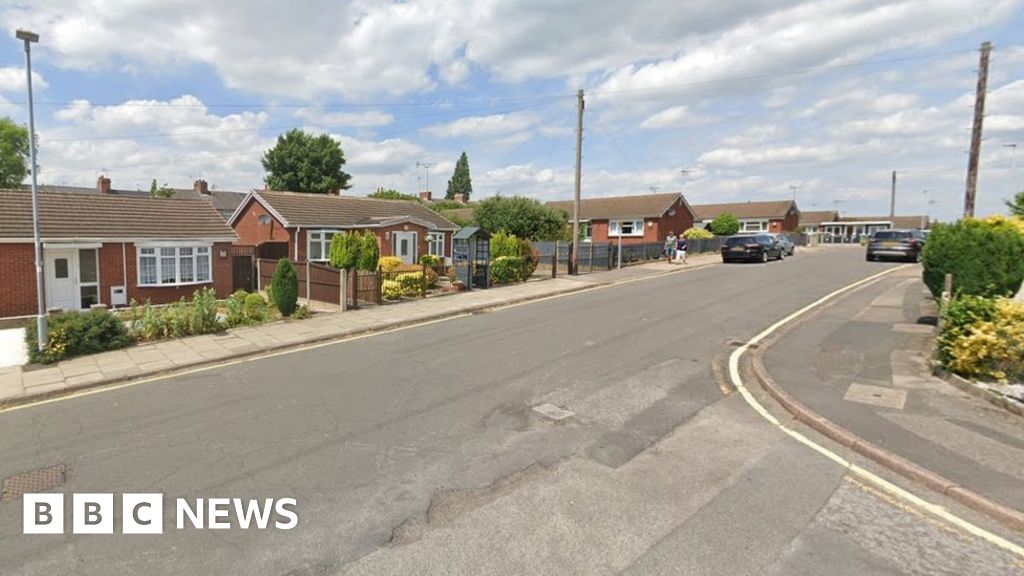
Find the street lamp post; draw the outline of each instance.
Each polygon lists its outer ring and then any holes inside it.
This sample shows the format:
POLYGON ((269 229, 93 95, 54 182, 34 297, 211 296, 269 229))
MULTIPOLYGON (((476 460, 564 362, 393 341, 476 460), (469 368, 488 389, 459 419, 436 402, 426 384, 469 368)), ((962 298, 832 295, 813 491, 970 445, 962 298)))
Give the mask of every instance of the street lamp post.
POLYGON ((37 309, 37 346, 39 351, 43 351, 47 343, 47 334, 46 315, 43 282, 44 277, 40 233, 37 185, 37 166, 32 83, 31 56, 31 44, 39 42, 39 35, 26 30, 18 29, 15 34, 16 38, 23 41, 26 57, 26 74, 28 98, 31 187, 35 265, 36 273, 37 309))

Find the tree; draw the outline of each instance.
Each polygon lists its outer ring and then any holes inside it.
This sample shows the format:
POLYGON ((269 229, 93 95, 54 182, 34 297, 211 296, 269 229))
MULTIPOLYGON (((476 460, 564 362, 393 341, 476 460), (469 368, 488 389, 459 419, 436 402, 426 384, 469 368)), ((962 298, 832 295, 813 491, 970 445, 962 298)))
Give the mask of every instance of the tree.
POLYGON ((356 264, 359 269, 368 271, 372 271, 377 269, 380 253, 379 246, 376 235, 371 232, 366 232, 360 237, 358 259, 356 264))
POLYGON ((17 124, 7 117, 2 117, 0 121, 0 188, 18 188, 29 173, 28 167, 29 163, 29 137, 27 128, 17 124))
POLYGON ((356 267, 359 261, 360 244, 361 242, 360 238, 351 232, 347 232, 339 234, 335 234, 332 239, 329 249, 329 261, 332 267, 342 269, 351 269, 356 267))
POLYGON ((472 192, 472 186, 467 154, 463 151, 456 164, 452 177, 448 182, 446 198, 454 201, 456 194, 463 194, 463 201, 468 201, 472 192))
POLYGON ((163 186, 158 186, 156 179, 152 179, 151 186, 149 192, 151 198, 171 198, 175 195, 176 191, 165 183, 163 186))
POLYGON ((730 213, 722 213, 715 217, 708 228, 716 235, 724 236, 736 234, 739 230, 740 224, 736 216, 730 213))
POLYGON ((283 316, 287 317, 292 315, 296 308, 298 296, 298 278, 294 268, 287 258, 281 258, 278 262, 272 278, 271 295, 275 305, 283 316))
POLYGON ((1006 204, 1013 216, 1024 218, 1024 191, 1022 191, 1017 193, 1011 201, 1007 201, 1006 204))
POLYGON ((474 219, 479 226, 490 232, 504 232, 529 240, 549 240, 561 238, 567 222, 567 216, 564 211, 551 209, 534 199, 520 196, 504 197, 496 196, 481 201, 474 209, 474 219))
POLYGON ((369 198, 393 200, 414 201, 419 201, 418 195, 406 194, 393 189, 385 189, 381 187, 372 193, 368 194, 369 198))
POLYGON ((269 189, 324 194, 350 188, 351 175, 346 173, 342 169, 346 162, 343 152, 338 142, 326 134, 315 136, 299 129, 293 129, 278 137, 275 147, 265 152, 262 158, 262 165, 266 172, 265 183, 269 189))

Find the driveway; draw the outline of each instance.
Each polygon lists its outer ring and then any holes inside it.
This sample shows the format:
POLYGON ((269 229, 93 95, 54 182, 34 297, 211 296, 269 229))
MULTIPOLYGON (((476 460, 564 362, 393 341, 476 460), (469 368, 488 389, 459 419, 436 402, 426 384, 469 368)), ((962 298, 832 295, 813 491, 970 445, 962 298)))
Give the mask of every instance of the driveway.
POLYGON ((0 329, 0 368, 15 366, 19 366, 28 362, 27 351, 24 340, 24 328, 13 328, 11 329, 0 329))

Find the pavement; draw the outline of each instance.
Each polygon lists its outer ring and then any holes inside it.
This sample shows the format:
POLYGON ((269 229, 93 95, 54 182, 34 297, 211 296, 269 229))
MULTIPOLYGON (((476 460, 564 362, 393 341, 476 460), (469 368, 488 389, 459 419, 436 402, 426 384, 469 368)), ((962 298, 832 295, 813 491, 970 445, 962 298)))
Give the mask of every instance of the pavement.
POLYGON ((949 493, 951 487, 961 487, 1008 508, 1024 518, 1024 418, 967 393, 931 373, 931 354, 935 333, 936 308, 920 278, 920 267, 912 266, 884 278, 845 297, 795 327, 762 353, 763 364, 774 384, 814 412, 868 442, 917 466, 927 483, 949 493))
MULTIPOLYGON (((845 469, 785 435, 750 409, 737 394, 722 394, 712 362, 795 309, 892 264, 864 262, 862 250, 805 251, 783 262, 708 267, 453 318, 160 378, 0 411, 0 479, 62 463, 71 471, 51 492, 164 493, 165 531, 159 536, 22 535, 20 498, 0 503, 0 541, 4 575, 182 573, 269 575, 437 573, 442 574, 1012 574, 1024 571, 1023 557, 957 525, 938 521, 849 477, 845 469), (174 529, 173 498, 296 498, 300 525, 292 530, 222 530, 174 529)), ((954 502, 940 499, 938 504, 996 533, 1002 528, 954 502)), ((857 463, 884 474, 864 458, 857 463)), ((643 278, 639 269, 621 272, 643 278)))
POLYGON ((141 344, 118 350, 74 358, 45 366, 20 366, 27 360, 24 350, 23 333, 18 329, 0 332, 0 336, 10 340, 10 348, 0 341, 7 362, 0 364, 0 406, 24 402, 83 389, 154 376, 247 356, 348 337, 477 311, 497 306, 563 294, 603 285, 692 269, 720 262, 717 254, 703 254, 692 257, 688 266, 654 262, 572 277, 566 276, 424 299, 363 308, 343 313, 320 313, 307 320, 299 321, 291 320, 231 329, 219 334, 203 335, 141 344))
POLYGON ((28 360, 27 351, 24 340, 24 328, 11 328, 9 329, 0 329, 0 369, 15 367, 25 364, 28 360))

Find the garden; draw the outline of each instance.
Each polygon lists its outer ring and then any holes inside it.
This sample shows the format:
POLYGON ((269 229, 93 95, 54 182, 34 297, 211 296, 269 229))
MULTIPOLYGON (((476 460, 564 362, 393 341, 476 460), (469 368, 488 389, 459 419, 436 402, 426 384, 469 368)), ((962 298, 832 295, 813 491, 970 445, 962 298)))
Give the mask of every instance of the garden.
POLYGON ((305 319, 311 315, 307 306, 298 306, 298 280, 293 267, 287 259, 282 259, 278 264, 266 299, 262 294, 237 291, 226 299, 218 300, 213 289, 205 288, 194 291, 191 301, 184 298, 170 305, 156 306, 147 301, 141 305, 133 300, 127 308, 118 310, 99 308, 78 312, 63 312, 49 316, 47 324, 47 344, 41 352, 36 346, 37 330, 35 321, 26 326, 25 335, 30 362, 47 364, 79 356, 124 348, 133 344, 197 335, 219 333, 233 327, 255 325, 284 318, 305 319))
POLYGON ((926 242, 922 258, 924 281, 935 298, 941 298, 940 317, 940 332, 936 346, 936 360, 945 370, 974 381, 1001 394, 1024 401, 1024 301, 1014 299, 1024 281, 1024 220, 1014 217, 993 216, 985 219, 966 219, 954 224, 935 226, 926 242), (951 294, 944 294, 946 274, 952 277, 951 294))

